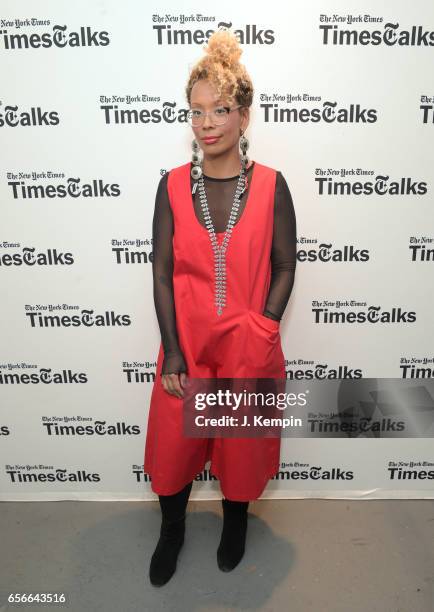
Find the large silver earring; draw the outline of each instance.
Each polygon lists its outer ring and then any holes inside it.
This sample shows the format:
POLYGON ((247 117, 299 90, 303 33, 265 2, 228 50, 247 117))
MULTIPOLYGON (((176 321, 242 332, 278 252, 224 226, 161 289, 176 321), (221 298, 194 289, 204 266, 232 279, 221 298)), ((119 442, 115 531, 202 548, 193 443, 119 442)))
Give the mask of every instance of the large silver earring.
POLYGON ((249 142, 247 138, 242 134, 241 133, 240 143, 239 141, 241 152, 242 152, 241 161, 242 165, 245 171, 249 161, 249 159, 246 153, 249 147, 249 142))
POLYGON ((192 157, 192 161, 191 159, 193 165, 191 169, 191 175, 194 180, 199 180, 202 175, 202 160, 199 154, 200 148, 198 142, 194 138, 192 144, 192 151, 193 149, 192 157))

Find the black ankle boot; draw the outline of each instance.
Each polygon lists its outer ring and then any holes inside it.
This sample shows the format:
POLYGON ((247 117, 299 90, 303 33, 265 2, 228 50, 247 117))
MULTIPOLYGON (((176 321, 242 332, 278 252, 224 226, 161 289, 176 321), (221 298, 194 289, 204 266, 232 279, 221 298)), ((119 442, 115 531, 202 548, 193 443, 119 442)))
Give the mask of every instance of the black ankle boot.
POLYGON ((239 502, 226 499, 222 499, 223 515, 223 527, 219 546, 217 550, 217 558, 218 566, 221 570, 226 572, 230 571, 236 567, 244 555, 248 515, 247 511, 249 502, 239 502))
POLYGON ((175 572, 179 552, 184 542, 185 524, 185 514, 184 516, 172 522, 165 521, 163 517, 160 532, 160 537, 151 559, 149 574, 151 583, 155 586, 161 586, 167 583, 175 572))
POLYGON ((184 542, 186 511, 185 512, 192 485, 192 481, 176 494, 170 495, 158 495, 162 513, 162 521, 160 531, 160 536, 157 545, 150 562, 149 575, 151 583, 155 586, 162 586, 168 582, 176 570, 177 559, 181 548, 184 542))

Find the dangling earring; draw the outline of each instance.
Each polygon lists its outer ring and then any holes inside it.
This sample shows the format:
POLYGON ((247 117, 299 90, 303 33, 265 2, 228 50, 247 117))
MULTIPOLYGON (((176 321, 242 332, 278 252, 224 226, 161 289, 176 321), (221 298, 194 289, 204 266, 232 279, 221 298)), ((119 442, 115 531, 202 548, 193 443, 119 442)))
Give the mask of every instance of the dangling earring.
POLYGON ((247 151, 249 147, 249 143, 248 139, 244 136, 242 132, 241 133, 241 137, 239 142, 242 154, 241 159, 242 167, 246 170, 249 160, 248 156, 246 155, 246 151, 247 151))
POLYGON ((192 144, 192 148, 193 152, 192 157, 192 161, 191 159, 193 165, 191 169, 191 175, 193 179, 197 181, 202 175, 202 160, 199 154, 200 148, 196 139, 193 139, 192 144))

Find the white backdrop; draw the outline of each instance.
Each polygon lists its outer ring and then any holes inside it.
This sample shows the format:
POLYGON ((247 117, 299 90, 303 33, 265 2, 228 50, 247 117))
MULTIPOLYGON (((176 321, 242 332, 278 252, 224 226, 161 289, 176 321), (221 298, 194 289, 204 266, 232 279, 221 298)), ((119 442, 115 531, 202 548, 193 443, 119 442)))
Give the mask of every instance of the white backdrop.
MULTIPOLYGON (((0 376, 0 500, 123 499, 157 499, 142 468, 147 418, 160 338, 152 294, 152 214, 160 174, 190 160, 192 129, 182 120, 188 71, 202 54, 208 35, 222 23, 241 33, 242 57, 256 88, 248 131, 250 158, 283 172, 290 188, 297 216, 298 262, 295 286, 280 329, 289 378, 336 377, 419 378, 433 376, 433 257, 434 6, 432 1, 271 3, 201 2, 199 15, 195 3, 100 2, 2 1, 0 8, 0 46, 1 212, 0 267, 2 296, 0 376), (401 309, 401 321, 328 323, 324 313, 365 313, 379 308, 379 316, 401 309)), ((283 439, 280 475, 269 482, 263 498, 434 498, 432 479, 421 475, 426 466, 417 466, 406 480, 391 479, 388 462, 434 464, 433 439, 283 439)), ((194 485, 192 499, 221 498, 219 486, 206 469, 194 485)))

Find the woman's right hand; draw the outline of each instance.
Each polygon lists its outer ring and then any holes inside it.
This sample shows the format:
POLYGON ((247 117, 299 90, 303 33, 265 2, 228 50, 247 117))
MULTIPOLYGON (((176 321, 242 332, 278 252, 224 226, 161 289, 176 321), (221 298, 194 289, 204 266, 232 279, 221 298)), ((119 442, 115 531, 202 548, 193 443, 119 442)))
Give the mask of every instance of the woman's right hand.
POLYGON ((163 387, 166 392, 179 398, 183 398, 184 394, 183 387, 185 387, 187 380, 187 368, 184 357, 180 350, 167 353, 164 354, 161 373, 161 378, 163 387))

